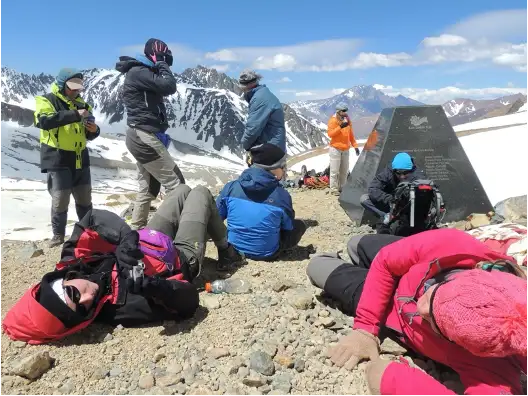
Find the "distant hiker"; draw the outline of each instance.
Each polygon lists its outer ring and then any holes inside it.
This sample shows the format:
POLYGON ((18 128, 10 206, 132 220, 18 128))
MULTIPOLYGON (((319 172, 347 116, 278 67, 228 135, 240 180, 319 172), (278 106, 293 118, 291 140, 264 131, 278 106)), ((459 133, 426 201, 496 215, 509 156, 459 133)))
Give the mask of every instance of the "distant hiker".
POLYGON ((244 93, 244 97, 248 104, 248 116, 244 132, 241 139, 241 143, 248 155, 247 162, 249 167, 254 163, 279 163, 286 155, 286 135, 284 113, 282 105, 276 96, 272 94, 266 85, 259 84, 259 80, 263 77, 252 70, 245 70, 240 74, 239 81, 239 85, 244 93))
POLYGON ((426 179, 425 173, 416 167, 414 160, 408 153, 400 152, 394 157, 391 164, 389 164, 379 173, 375 177, 370 184, 368 190, 368 194, 361 195, 360 202, 365 209, 374 213, 380 220, 376 227, 379 233, 390 233, 388 225, 390 221, 391 204, 395 197, 395 192, 397 187, 400 182, 409 182, 418 179, 426 179))
POLYGON ((458 373, 466 394, 521 394, 521 371, 526 372, 527 358, 527 285, 525 272, 510 257, 494 251, 465 232, 454 229, 438 229, 403 238, 386 235, 366 235, 355 239, 352 256, 359 265, 350 264, 331 254, 323 254, 312 258, 306 271, 312 283, 340 303, 344 312, 355 317, 353 328, 350 334, 340 339, 336 345, 328 350, 327 355, 336 366, 353 370, 361 359, 371 359, 365 374, 370 394, 456 394, 441 383, 422 371, 409 366, 407 362, 380 359, 380 335, 389 336, 419 354, 451 368, 458 373))
POLYGON ((52 198, 51 213, 51 222, 53 235, 48 247, 58 246, 64 242, 67 221, 67 217, 70 195, 74 197, 77 215, 80 221, 92 207, 90 163, 87 147, 87 140, 92 140, 98 137, 101 129, 95 123, 95 119, 92 114, 92 107, 80 97, 80 93, 83 89, 83 75, 81 71, 71 68, 62 68, 51 87, 51 92, 41 96, 36 96, 35 125, 40 129, 41 173, 47 173, 47 188, 52 198))
POLYGON ((173 57, 171 51, 163 41, 156 39, 149 39, 146 43, 144 49, 144 55, 138 55, 134 58, 127 56, 122 56, 116 64, 116 69, 122 73, 126 73, 122 94, 127 114, 127 123, 126 146, 137 162, 139 189, 136 197, 130 225, 134 229, 140 229, 146 225, 151 201, 157 196, 162 184, 167 194, 180 184, 185 184, 184 177, 170 154, 168 150, 171 140, 170 136, 165 133, 169 126, 164 97, 170 96, 176 92, 176 80, 170 69, 173 62, 173 57))
POLYGON ((349 169, 349 150, 353 146, 358 157, 360 152, 356 141, 354 135, 351 121, 347 113, 348 109, 347 105, 343 103, 339 103, 336 107, 336 113, 329 118, 327 132, 330 139, 329 158, 330 156, 330 183, 331 193, 338 196, 346 182, 349 169))
POLYGON ((278 184, 284 175, 285 158, 282 163, 254 164, 243 172, 237 180, 228 183, 222 190, 217 198, 216 203, 221 217, 227 220, 228 240, 238 251, 243 253, 246 257, 257 260, 275 260, 283 250, 296 246, 299 242, 306 230, 305 222, 296 219, 290 194, 278 184))
POLYGON ((71 237, 64 245, 61 256, 55 270, 44 275, 41 282, 31 287, 9 311, 2 324, 3 331, 12 339, 37 344, 53 341, 82 330, 95 320, 112 325, 137 326, 145 323, 192 317, 199 304, 198 291, 191 281, 199 274, 203 259, 208 235, 218 248, 218 268, 228 268, 230 264, 241 262, 243 258, 227 243, 225 227, 217 212, 213 197, 207 188, 201 186, 191 190, 187 185, 180 185, 168 195, 145 229, 134 231, 117 215, 109 211, 92 209, 75 227, 71 237))

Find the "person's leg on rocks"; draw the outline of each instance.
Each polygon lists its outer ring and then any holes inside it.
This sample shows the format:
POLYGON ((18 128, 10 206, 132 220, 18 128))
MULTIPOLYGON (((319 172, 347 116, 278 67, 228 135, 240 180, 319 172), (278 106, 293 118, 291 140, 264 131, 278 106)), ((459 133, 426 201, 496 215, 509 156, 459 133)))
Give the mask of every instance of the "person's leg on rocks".
POLYGON ((148 228, 153 229, 171 237, 174 241, 178 230, 182 212, 187 198, 192 189, 188 185, 181 184, 168 194, 150 220, 147 225, 148 228))
POLYGON ((356 235, 351 237, 347 245, 347 250, 353 264, 360 266, 360 267, 368 269, 378 252, 384 247, 402 238, 398 236, 378 234, 368 234, 364 235, 356 235))
POLYGON ((91 168, 87 167, 76 171, 73 179, 72 194, 75 201, 76 211, 79 221, 92 209, 92 195, 91 174, 90 169, 91 168))
POLYGON ((293 229, 289 231, 281 230, 280 239, 280 250, 290 249, 297 246, 307 229, 306 223, 298 218, 293 221, 293 229))
POLYGON ((307 267, 307 274, 313 285, 322 289, 331 297, 335 300, 340 303, 342 312, 349 315, 355 316, 368 270, 346 262, 335 255, 319 255, 311 259, 307 267))
POLYGON ((338 184, 338 188, 339 192, 341 192, 346 183, 349 169, 349 158, 350 152, 351 151, 347 150, 341 152, 341 157, 339 173, 338 184))
POLYGON ((234 260, 241 258, 227 242, 227 232, 217 212, 213 210, 216 206, 213 198, 210 192, 206 187, 198 186, 189 192, 181 213, 177 232, 175 238, 175 244, 184 256, 189 264, 191 275, 194 278, 200 274, 204 257, 208 232, 212 233, 211 237, 218 249, 219 259, 226 257, 234 260), (210 223, 212 214, 216 215, 211 225, 210 223))
POLYGON ((330 188, 332 194, 339 194, 339 175, 341 163, 341 151, 333 147, 329 147, 330 167, 330 188))
POLYGON ((58 246, 64 243, 65 233, 67 221, 67 215, 70 198, 72 192, 73 178, 72 171, 68 167, 47 172, 47 189, 52 198, 51 211, 51 221, 53 236, 49 243, 50 248, 58 246))
POLYGON ((387 213, 386 211, 381 210, 373 203, 368 194, 363 194, 360 198, 360 202, 361 206, 367 210, 371 211, 373 213, 378 217, 381 219, 385 219, 384 218, 387 213))

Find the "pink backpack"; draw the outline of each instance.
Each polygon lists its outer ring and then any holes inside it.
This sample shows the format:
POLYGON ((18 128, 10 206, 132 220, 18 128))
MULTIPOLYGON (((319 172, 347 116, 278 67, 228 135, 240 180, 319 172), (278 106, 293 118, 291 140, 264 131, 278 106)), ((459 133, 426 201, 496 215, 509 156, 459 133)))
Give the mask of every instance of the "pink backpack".
POLYGON ((138 231, 140 239, 140 248, 145 256, 143 260, 145 264, 145 274, 149 276, 162 273, 168 271, 170 274, 181 271, 181 266, 178 251, 173 242, 172 238, 161 232, 148 228, 139 229, 138 231))

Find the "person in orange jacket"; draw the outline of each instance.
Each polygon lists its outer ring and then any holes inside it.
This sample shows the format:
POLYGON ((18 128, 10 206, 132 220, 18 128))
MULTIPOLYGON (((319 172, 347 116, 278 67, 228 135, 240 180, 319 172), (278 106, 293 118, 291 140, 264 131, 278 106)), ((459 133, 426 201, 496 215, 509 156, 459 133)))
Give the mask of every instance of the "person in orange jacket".
POLYGON ((332 116, 328 122, 328 135, 331 139, 329 152, 330 160, 330 187, 333 194, 339 195, 346 181, 349 165, 349 151, 350 147, 354 147, 357 156, 361 155, 353 133, 352 123, 347 113, 348 109, 347 105, 343 103, 339 103, 336 107, 336 113, 332 116))

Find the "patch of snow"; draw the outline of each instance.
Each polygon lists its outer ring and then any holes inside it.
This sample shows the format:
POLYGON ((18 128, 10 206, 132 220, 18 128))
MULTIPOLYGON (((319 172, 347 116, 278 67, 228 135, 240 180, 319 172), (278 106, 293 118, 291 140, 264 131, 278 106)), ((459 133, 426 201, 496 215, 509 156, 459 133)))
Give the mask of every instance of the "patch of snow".
POLYGON ((517 113, 502 116, 494 117, 486 119, 458 125, 453 128, 456 132, 461 131, 477 129, 493 127, 507 126, 516 124, 527 123, 528 119, 528 114, 525 112, 517 113))

